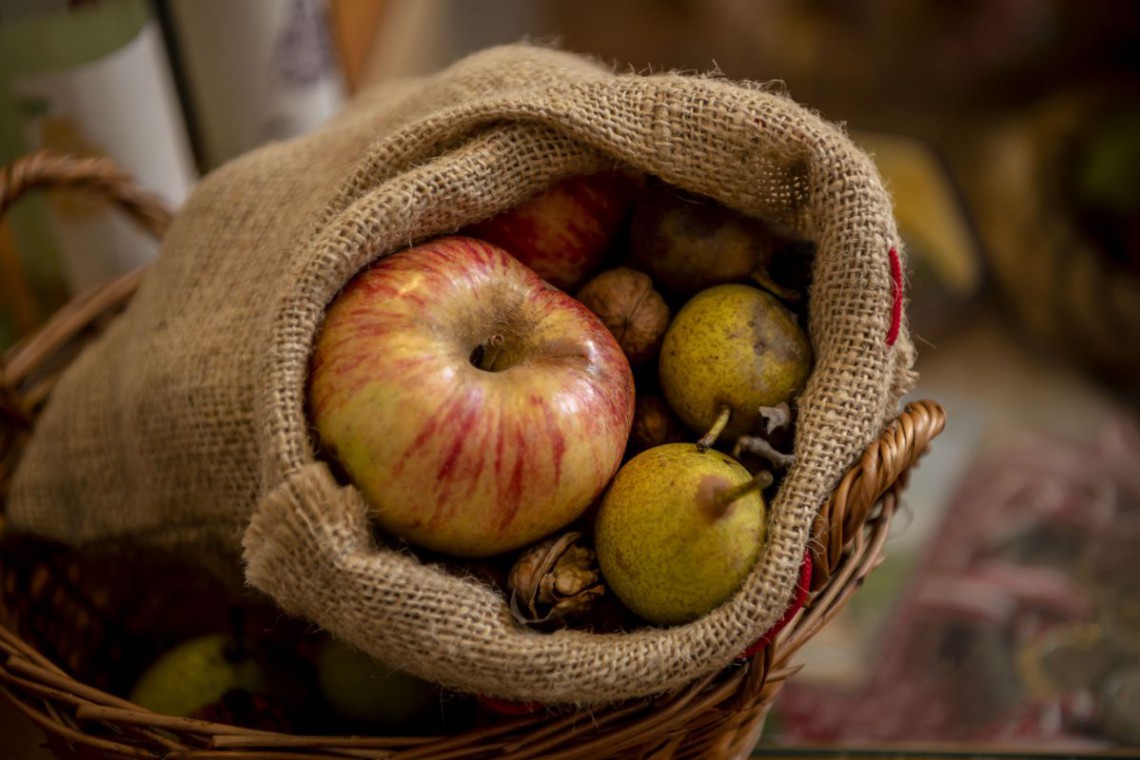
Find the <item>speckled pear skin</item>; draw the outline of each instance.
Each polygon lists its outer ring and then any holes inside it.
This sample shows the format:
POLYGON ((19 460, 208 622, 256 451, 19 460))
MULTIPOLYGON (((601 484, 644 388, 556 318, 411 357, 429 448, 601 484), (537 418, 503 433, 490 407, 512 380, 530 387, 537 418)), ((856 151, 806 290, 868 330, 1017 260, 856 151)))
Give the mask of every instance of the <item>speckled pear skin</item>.
POLYGON ((729 599, 744 581, 758 557, 766 535, 766 505, 758 490, 749 491, 726 505, 717 504, 716 494, 751 479, 749 472, 731 457, 714 449, 700 451, 694 443, 678 443, 655 447, 634 457, 620 469, 601 504, 596 525, 596 548, 600 569, 611 592, 636 614, 653 623, 668 625, 694 620, 729 599))
POLYGON ((649 272, 665 291, 676 294, 691 294, 718 284, 747 280, 756 267, 764 267, 771 255, 772 239, 759 221, 748 218, 710 199, 683 193, 668 185, 659 184, 652 187, 644 201, 637 205, 631 219, 631 256, 634 266, 649 272))
POLYGON ((703 290, 687 302, 676 315, 664 338, 659 365, 660 382, 667 402, 689 428, 703 434, 711 428, 725 404, 733 411, 722 436, 730 440, 753 431, 760 421, 759 408, 791 400, 802 390, 812 368, 813 354, 809 340, 791 312, 775 296, 757 288, 740 284, 726 284, 703 290))

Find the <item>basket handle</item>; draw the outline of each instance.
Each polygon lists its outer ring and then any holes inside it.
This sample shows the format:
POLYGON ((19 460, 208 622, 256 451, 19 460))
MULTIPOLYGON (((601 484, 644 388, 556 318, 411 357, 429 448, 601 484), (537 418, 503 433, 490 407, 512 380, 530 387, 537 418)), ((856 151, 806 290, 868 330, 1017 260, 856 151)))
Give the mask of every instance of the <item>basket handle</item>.
MULTIPOLYGON (((3 510, 6 491, 21 445, 59 372, 31 380, 36 368, 46 365, 45 359, 66 346, 72 338, 102 314, 113 312, 130 299, 142 278, 143 270, 139 269, 76 297, 57 312, 36 332, 0 356, 0 514, 3 510)), ((78 189, 109 200, 155 238, 162 239, 174 216, 163 200, 139 187, 132 176, 108 158, 67 155, 48 150, 42 150, 20 157, 0 170, 0 219, 24 195, 33 190, 78 189)))
POLYGON ((108 158, 68 155, 49 150, 40 150, 21 157, 0 170, 0 218, 22 196, 32 190, 55 189, 81 189, 111 201, 158 240, 164 235, 172 219, 172 212, 160 198, 139 188, 133 177, 108 158))

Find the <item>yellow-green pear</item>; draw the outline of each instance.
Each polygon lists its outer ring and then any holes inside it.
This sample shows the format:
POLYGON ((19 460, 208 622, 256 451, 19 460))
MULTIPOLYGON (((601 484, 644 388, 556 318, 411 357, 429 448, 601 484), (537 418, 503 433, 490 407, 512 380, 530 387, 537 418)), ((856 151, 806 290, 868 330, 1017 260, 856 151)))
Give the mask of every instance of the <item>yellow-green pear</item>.
POLYGON ((743 284, 726 284, 703 290, 682 306, 664 337, 659 363, 660 382, 667 402, 687 426, 700 434, 709 431, 724 414, 728 418, 722 434, 733 439, 753 431, 760 420, 760 406, 770 407, 794 398, 804 387, 814 360, 809 340, 791 312, 776 298, 763 290, 743 284))
POLYGON ((625 606, 646 620, 660 624, 674 624, 694 620, 727 600, 742 584, 757 559, 766 534, 766 507, 760 491, 766 481, 754 477, 740 464, 720 451, 699 448, 689 442, 655 446, 631 459, 619 471, 603 499, 597 518, 595 544, 599 565, 608 587, 625 606))

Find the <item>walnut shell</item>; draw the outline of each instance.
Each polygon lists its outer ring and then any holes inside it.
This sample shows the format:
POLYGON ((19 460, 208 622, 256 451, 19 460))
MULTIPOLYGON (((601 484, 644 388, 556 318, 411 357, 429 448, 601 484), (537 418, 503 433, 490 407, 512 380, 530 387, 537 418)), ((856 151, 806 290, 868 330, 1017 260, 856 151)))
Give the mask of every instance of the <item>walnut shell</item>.
POLYGON ((595 600, 605 593, 597 567, 595 552, 582 543, 582 533, 570 531, 532 546, 521 554, 510 571, 508 585, 512 613, 516 620, 524 625, 561 624, 568 618, 588 611, 595 600))
POLYGON ((653 287, 652 279, 646 274, 629 268, 619 267, 602 272, 581 288, 577 298, 602 320, 626 354, 631 365, 639 365, 651 360, 659 349, 671 317, 670 309, 661 295, 653 287))
POLYGON ((671 443, 683 442, 690 439, 690 435, 684 426, 668 406, 664 398, 660 396, 639 396, 636 401, 634 420, 630 437, 633 447, 638 451, 646 450, 654 447, 671 443))

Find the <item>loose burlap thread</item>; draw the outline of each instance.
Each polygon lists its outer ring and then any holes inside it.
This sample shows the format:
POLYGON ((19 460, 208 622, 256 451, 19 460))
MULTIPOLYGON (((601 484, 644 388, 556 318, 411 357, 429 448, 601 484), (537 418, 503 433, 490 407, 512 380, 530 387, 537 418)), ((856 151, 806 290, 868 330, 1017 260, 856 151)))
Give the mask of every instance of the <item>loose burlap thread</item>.
POLYGON ((207 176, 181 209, 155 263, 126 311, 71 366, 53 393, 16 474, 9 504, 10 526, 82 546, 140 542, 188 552, 233 570, 280 605, 396 667, 452 688, 504 698, 587 705, 661 693, 725 666, 779 618, 792 592, 814 515, 848 467, 896 414, 900 398, 913 383, 913 352, 904 321, 895 341, 887 341, 897 286, 892 283, 888 251, 902 251, 886 192, 871 161, 837 128, 780 94, 714 77, 621 74, 572 54, 525 44, 483 50, 431 78, 393 83, 363 94, 337 121, 304 138, 260 148, 207 176), (610 635, 571 630, 542 635, 517 626, 502 596, 490 587, 376 543, 363 496, 337 482, 315 453, 303 402, 308 359, 326 305, 354 274, 376 258, 491 216, 561 179, 616 166, 652 174, 817 243, 807 320, 817 364, 800 401, 794 464, 772 505, 767 547, 745 585, 729 602, 693 623, 610 635))

